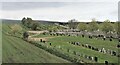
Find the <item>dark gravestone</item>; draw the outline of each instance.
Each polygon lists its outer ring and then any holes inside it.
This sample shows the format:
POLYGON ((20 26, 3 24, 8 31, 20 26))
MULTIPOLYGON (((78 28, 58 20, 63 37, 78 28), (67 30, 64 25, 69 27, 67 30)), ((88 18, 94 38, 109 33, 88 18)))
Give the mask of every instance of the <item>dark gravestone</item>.
POLYGON ((84 37, 84 35, 81 36, 84 37))
POLYGON ((110 36, 110 38, 113 38, 113 36, 110 36))
POLYGON ((111 37, 109 40, 112 41, 111 37))
POLYGON ((120 45, 117 45, 118 48, 120 48, 120 45))
POLYGON ((105 65, 108 65, 108 61, 105 61, 105 65))
POLYGON ((116 57, 120 57, 120 53, 116 55, 118 56, 116 57))
POLYGON ((82 44, 82 47, 84 47, 84 44, 82 44))
POLYGON ((42 42, 42 39, 40 39, 40 42, 42 42))
POLYGON ((67 52, 70 52, 69 48, 68 50, 67 48, 67 52))
POLYGON ((73 45, 75 45, 75 42, 73 42, 73 45))
POLYGON ((90 36, 89 37, 90 39, 90 36))
POLYGON ((79 42, 76 42, 76 45, 79 45, 79 42))
POLYGON ((83 56, 87 59, 87 55, 83 56))
POLYGON ((99 51, 99 49, 97 48, 93 49, 96 51, 99 51))
POLYGON ((94 47, 92 47, 92 50, 94 50, 94 47))
POLYGON ((50 44, 51 46, 51 43, 50 44))
POLYGON ((47 41, 42 41, 44 43, 47 41))
POLYGON ((60 34, 56 33, 57 36, 60 34))
POLYGON ((116 56, 116 51, 114 51, 112 52, 113 56, 116 56))
POLYGON ((52 35, 55 36, 55 34, 52 35))
POLYGON ((89 56, 89 60, 92 60, 92 58, 93 57, 89 56))
POLYGON ((76 55, 76 51, 73 51, 73 54, 76 55))
POLYGON ((88 48, 91 49, 91 46, 89 45, 88 44, 88 48))
POLYGON ((44 35, 46 35, 45 31, 43 34, 44 35))
POLYGON ((70 36, 69 34, 68 36, 70 36))
POLYGON ((98 57, 94 57, 94 61, 97 62, 98 61, 98 57))
POLYGON ((71 44, 74 44, 72 41, 71 44))
POLYGON ((92 36, 89 38, 92 39, 92 36))
POLYGON ((103 38, 104 41, 106 38, 103 38))
POLYGON ((98 37, 101 37, 101 35, 98 35, 98 37))

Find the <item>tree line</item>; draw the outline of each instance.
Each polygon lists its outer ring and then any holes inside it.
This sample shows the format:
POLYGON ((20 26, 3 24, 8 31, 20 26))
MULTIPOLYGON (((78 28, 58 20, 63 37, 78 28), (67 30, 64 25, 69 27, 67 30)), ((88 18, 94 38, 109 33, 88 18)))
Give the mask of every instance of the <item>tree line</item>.
POLYGON ((22 22, 23 25, 27 27, 32 29, 33 30, 37 30, 37 29, 39 25, 37 24, 39 23, 35 21, 30 18, 26 18, 24 17, 21 22, 22 22))
POLYGON ((117 20, 117 22, 112 22, 109 20, 104 20, 106 21, 99 23, 101 22, 96 21, 96 19, 92 19, 92 21, 90 23, 80 22, 78 24, 77 20, 73 19, 68 21, 68 25, 70 29, 77 29, 81 31, 87 31, 92 32, 97 31, 101 31, 105 33, 120 33, 120 30, 118 29, 120 25, 120 24, 117 20))

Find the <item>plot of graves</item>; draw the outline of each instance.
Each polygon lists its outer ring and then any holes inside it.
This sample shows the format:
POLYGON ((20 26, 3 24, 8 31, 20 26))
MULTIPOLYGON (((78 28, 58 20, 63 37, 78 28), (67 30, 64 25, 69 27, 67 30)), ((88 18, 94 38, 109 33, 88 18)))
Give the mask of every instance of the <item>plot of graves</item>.
POLYGON ((51 49, 51 48, 65 55, 73 58, 75 60, 76 58, 78 62, 81 61, 79 62, 95 63, 102 63, 106 62, 113 63, 118 63, 118 59, 119 55, 118 53, 118 49, 117 44, 118 46, 118 40, 113 38, 104 38, 104 36, 98 36, 98 37, 87 35, 80 35, 66 34, 53 32, 49 33, 51 32, 43 32, 42 30, 42 33, 38 32, 39 33, 33 32, 31 33, 28 39, 34 41, 38 44, 42 45, 49 49, 51 49))

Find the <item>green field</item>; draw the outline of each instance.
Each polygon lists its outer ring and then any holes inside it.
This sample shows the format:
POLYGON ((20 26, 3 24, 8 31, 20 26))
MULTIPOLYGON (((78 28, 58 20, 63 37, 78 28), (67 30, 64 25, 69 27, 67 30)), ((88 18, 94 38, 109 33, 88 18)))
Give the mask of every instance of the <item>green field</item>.
POLYGON ((3 28, 2 33, 3 33, 2 36, 2 56, 3 54, 2 58, 2 62, 5 63, 65 63, 69 62, 61 58, 51 54, 35 46, 34 46, 20 38, 15 37, 7 35, 7 34, 10 30, 9 25, 11 25, 14 23, 9 24, 7 23, 3 23, 2 30, 3 28))
MULTIPOLYGON (((27 31, 32 30, 24 26, 20 23, 16 22, 8 22, 10 23, 3 22, 2 29, 3 29, 2 32, 2 56, 3 63, 70 63, 70 61, 65 59, 65 57, 63 60, 63 58, 59 56, 59 57, 53 53, 51 53, 42 48, 36 46, 27 42, 22 39, 22 33, 25 31, 27 31), (10 30, 10 25, 14 25, 12 24, 17 24, 21 26, 23 29, 21 33, 16 33, 14 37, 14 35, 10 35, 11 29, 10 30)), ((108 61, 110 63, 118 63, 118 58, 117 56, 113 56, 109 54, 106 54, 96 51, 80 46, 70 44, 69 42, 79 42, 83 44, 88 44, 94 47, 96 47, 100 49, 104 48, 106 49, 113 50, 118 52, 118 48, 116 47, 118 43, 119 42, 115 39, 112 40, 114 41, 109 41, 109 39, 106 39, 105 41, 100 38, 98 39, 95 38, 91 39, 86 36, 84 38, 80 36, 52 36, 48 34, 45 35, 41 34, 40 34, 36 36, 36 34, 29 34, 33 36, 33 37, 40 38, 48 37, 47 40, 47 42, 45 43, 38 41, 37 40, 37 44, 42 45, 49 49, 54 49, 65 55, 67 55, 73 58, 73 59, 76 58, 84 61, 88 63, 105 63, 103 62, 108 61), (79 54, 83 54, 89 56, 95 57, 96 55, 98 58, 98 62, 92 61, 80 56, 78 56, 73 53, 74 51, 78 53, 79 54), (53 38, 48 38, 51 37, 53 38), (69 48, 69 53, 68 51, 69 48), (50 44, 51 42, 51 46, 50 44), (61 48, 63 49, 60 49, 61 48)), ((47 29, 47 27, 52 27, 47 25, 46 24, 45 29, 47 29)))
MULTIPOLYGON (((101 39, 97 39, 93 38, 95 39, 89 39, 88 37, 82 38, 81 36, 75 37, 77 36, 57 36, 59 37, 55 36, 51 36, 55 38, 51 38, 47 40, 50 41, 46 43, 42 43, 45 44, 43 45, 50 46, 49 43, 51 43, 51 46, 54 47, 58 48, 60 46, 63 50, 62 49, 63 53, 67 53, 67 49, 69 49, 71 52, 67 54, 71 54, 72 56, 72 51, 76 51, 76 52, 91 56, 94 56, 92 57, 97 56, 99 58, 98 62, 100 63, 104 63, 104 61, 109 61, 111 63, 117 63, 118 61, 118 57, 114 56, 109 55, 111 54, 106 54, 92 50, 81 46, 76 46, 68 43, 68 42, 75 41, 80 42, 84 44, 86 44, 86 43, 95 47, 99 48, 103 48, 117 51, 119 50, 116 48, 116 46, 118 43, 118 41, 116 40, 110 41, 108 40, 104 41, 101 39)), ((45 35, 40 34, 40 35, 34 37, 52 37, 49 35, 45 35)))

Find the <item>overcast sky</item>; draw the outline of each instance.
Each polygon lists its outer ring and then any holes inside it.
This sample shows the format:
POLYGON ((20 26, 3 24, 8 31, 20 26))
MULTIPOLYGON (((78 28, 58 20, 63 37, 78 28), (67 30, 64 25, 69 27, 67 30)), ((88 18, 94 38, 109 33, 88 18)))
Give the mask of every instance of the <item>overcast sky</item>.
MULTIPOLYGON (((91 1, 91 2, 87 0, 84 3, 83 1, 77 2, 20 2, 14 0, 12 0, 16 2, 2 2, 1 14, 2 14, 0 18, 9 19, 20 19, 20 20, 24 17, 30 17, 34 19, 45 20, 63 21, 67 21, 71 19, 76 19, 80 21, 89 21, 93 18, 96 18, 98 20, 103 21, 107 19, 111 20, 112 21, 117 21, 118 19, 118 2, 117 2, 118 0, 111 1, 107 2, 109 1, 107 0, 104 2, 101 0, 101 2, 99 2, 91 1)), ((8 0, 3 0, 6 1, 8 0)))

